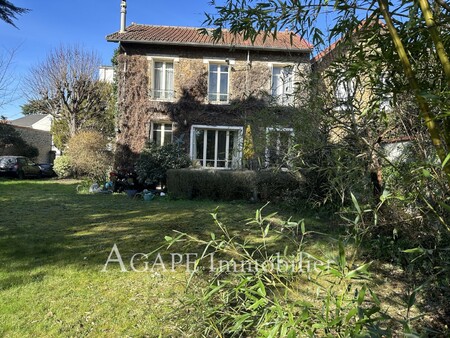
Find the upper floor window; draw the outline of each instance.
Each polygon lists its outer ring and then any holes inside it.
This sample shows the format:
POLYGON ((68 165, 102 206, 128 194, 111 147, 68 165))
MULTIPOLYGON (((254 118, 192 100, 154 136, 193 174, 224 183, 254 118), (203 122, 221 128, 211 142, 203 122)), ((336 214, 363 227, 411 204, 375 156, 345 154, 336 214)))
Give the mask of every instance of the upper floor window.
POLYGON ((351 108, 353 100, 355 95, 356 89, 356 81, 353 79, 349 79, 339 78, 336 83, 335 87, 336 109, 341 110, 347 110, 351 108))
POLYGON ((173 61, 155 61, 153 64, 153 93, 153 98, 159 100, 172 100, 174 97, 174 66, 173 61))
POLYGON ((208 91, 208 98, 209 102, 214 103, 228 103, 229 97, 229 66, 226 64, 218 64, 210 63, 209 66, 208 91))
POLYGON ((159 123, 153 122, 151 125, 151 141, 155 143, 156 145, 161 146, 171 143, 172 143, 173 139, 173 127, 172 123, 159 123))
POLYGON ((293 103, 294 93, 294 72, 292 66, 272 66, 272 95, 276 100, 277 103, 281 105, 288 105, 293 103))

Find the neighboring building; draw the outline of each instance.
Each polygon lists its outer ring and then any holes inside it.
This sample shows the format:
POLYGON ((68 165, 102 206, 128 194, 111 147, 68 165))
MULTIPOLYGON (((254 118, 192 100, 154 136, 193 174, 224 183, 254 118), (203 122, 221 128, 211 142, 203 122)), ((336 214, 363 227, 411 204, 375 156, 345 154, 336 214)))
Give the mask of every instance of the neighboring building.
POLYGON ((46 131, 31 128, 27 127, 18 126, 12 125, 20 134, 23 140, 25 140, 28 144, 37 148, 39 152, 38 156, 35 160, 35 162, 40 163, 53 163, 55 156, 54 152, 52 150, 52 137, 50 133, 46 131))
POLYGON ((301 106, 307 95, 306 91, 299 90, 299 86, 310 74, 310 44, 291 32, 279 32, 276 38, 258 36, 253 43, 224 30, 222 40, 215 41, 208 30, 204 35, 196 28, 143 25, 133 24, 125 28, 123 10, 121 30, 106 37, 107 41, 119 43, 119 51, 117 71, 118 91, 118 111, 119 115, 117 128, 116 165, 127 165, 138 155, 148 140, 162 145, 172 142, 181 142, 199 167, 225 169, 242 168, 244 161, 243 154, 244 134, 247 127, 251 127, 256 154, 263 166, 273 164, 281 158, 285 140, 293 135, 292 117, 293 107, 301 106))
POLYGON ((30 114, 10 122, 21 134, 24 140, 31 145, 37 147, 39 151, 39 156, 37 161, 41 163, 52 163, 56 156, 61 155, 61 151, 53 145, 53 138, 50 132, 53 118, 50 114, 30 114))
POLYGON ((34 129, 46 131, 50 132, 51 128, 52 120, 53 119, 51 115, 41 114, 32 114, 21 117, 15 120, 11 121, 11 124, 15 126, 26 127, 34 129))
POLYGON ((99 69, 99 80, 102 81, 109 83, 113 83, 114 81, 114 68, 111 66, 101 66, 99 69))

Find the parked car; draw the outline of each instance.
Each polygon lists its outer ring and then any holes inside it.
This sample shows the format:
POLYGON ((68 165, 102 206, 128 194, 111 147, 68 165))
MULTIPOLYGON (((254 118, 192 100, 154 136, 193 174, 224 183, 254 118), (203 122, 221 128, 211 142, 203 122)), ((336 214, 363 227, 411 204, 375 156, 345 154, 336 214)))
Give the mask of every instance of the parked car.
POLYGON ((0 156, 0 175, 17 177, 21 179, 27 177, 41 177, 42 175, 41 169, 39 165, 27 158, 22 156, 0 156))
POLYGON ((53 177, 57 176, 57 175, 53 169, 53 164, 47 163, 42 163, 38 165, 41 171, 41 176, 44 177, 53 177))

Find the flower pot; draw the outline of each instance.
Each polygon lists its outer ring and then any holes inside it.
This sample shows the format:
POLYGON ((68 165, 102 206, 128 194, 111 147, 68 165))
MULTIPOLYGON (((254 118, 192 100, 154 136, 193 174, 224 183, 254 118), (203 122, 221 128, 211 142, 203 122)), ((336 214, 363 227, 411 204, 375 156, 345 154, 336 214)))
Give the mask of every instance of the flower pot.
POLYGON ((148 193, 144 194, 144 200, 147 201, 151 201, 154 197, 155 195, 151 193, 148 193))

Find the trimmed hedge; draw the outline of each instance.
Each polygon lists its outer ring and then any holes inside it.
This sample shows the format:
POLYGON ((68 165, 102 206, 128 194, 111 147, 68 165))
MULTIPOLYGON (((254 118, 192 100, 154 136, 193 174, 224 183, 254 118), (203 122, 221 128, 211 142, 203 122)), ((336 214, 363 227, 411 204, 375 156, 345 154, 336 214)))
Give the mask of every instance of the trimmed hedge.
POLYGON ((190 169, 174 169, 167 172, 167 187, 169 195, 173 198, 180 199, 195 199, 193 198, 216 200, 251 200, 274 201, 282 201, 289 191, 298 191, 303 189, 303 179, 299 178, 288 172, 272 171, 242 171, 220 170, 190 169))

